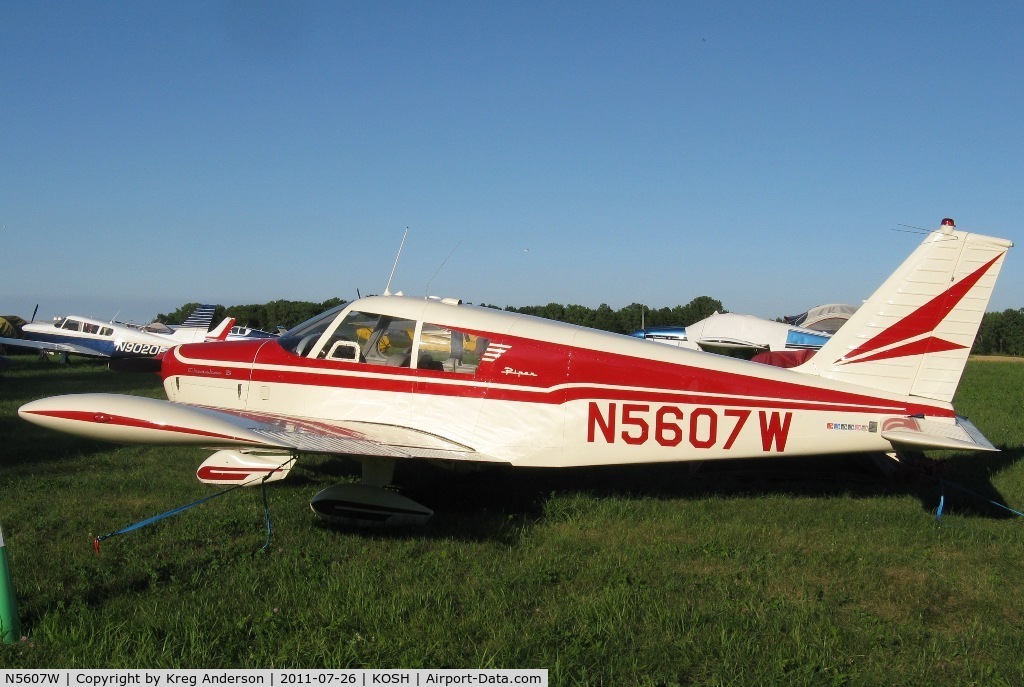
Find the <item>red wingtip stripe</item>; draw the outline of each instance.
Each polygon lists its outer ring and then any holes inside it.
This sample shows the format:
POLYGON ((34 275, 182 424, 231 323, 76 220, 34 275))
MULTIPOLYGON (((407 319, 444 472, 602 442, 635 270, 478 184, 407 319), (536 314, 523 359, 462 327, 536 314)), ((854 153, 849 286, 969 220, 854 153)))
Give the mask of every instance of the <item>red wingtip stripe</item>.
POLYGON ((244 438, 221 433, 202 430, 194 428, 161 424, 129 417, 99 413, 92 411, 78 411, 41 410, 37 411, 30 411, 30 414, 61 419, 78 421, 93 424, 101 424, 143 429, 165 431, 219 439, 226 439, 236 441, 245 441, 244 438))
POLYGON ((202 480, 218 480, 222 481, 226 480, 241 481, 261 475, 266 474, 270 474, 283 471, 280 467, 262 468, 242 468, 207 466, 201 466, 197 471, 197 477, 202 480))

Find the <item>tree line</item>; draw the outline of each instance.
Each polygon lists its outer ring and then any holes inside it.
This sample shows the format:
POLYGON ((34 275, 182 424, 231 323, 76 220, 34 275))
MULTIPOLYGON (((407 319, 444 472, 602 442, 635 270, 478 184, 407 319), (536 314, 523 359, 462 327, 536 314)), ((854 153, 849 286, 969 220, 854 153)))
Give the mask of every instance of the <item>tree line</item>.
POLYGON ((548 319, 624 334, 629 334, 645 326, 688 326, 706 318, 717 312, 726 312, 720 300, 705 296, 701 296, 694 299, 687 304, 653 309, 638 303, 632 303, 618 310, 614 310, 606 304, 602 304, 595 309, 580 305, 564 305, 553 303, 542 306, 505 307, 506 311, 537 316, 548 319))
MULTIPOLYGON (((296 325, 322 312, 347 302, 339 298, 331 298, 322 302, 314 302, 279 300, 263 304, 253 304, 226 306, 216 304, 213 319, 214 325, 227 317, 234 317, 237 325, 273 332, 280 327, 286 329, 296 325)), ((170 325, 181 324, 195 309, 204 304, 196 303, 186 303, 176 310, 166 314, 158 314, 155 321, 170 325)))
MULTIPOLYGON (((650 308, 636 302, 615 311, 605 303, 593 309, 583 305, 550 303, 546 305, 514 307, 506 306, 503 310, 624 334, 630 333, 644 326, 688 326, 717 312, 727 312, 720 301, 708 296, 699 296, 687 304, 672 307, 650 308)), ((214 323, 228 316, 235 318, 238 325, 274 332, 278 327, 289 328, 326 310, 345 303, 344 299, 332 298, 319 303, 312 302, 279 300, 263 304, 225 306, 216 305, 214 323)), ((1024 309, 1008 309, 1001 312, 990 312, 985 314, 972 350, 973 354, 1024 356, 1024 309)), ((157 315, 157 321, 169 324, 180 324, 200 303, 188 303, 170 313, 157 315)), ((495 305, 481 304, 486 307, 502 309, 495 305)))
POLYGON ((1020 309, 1008 309, 1001 312, 989 312, 985 314, 971 353, 982 355, 1001 355, 1024 356, 1024 308, 1020 309))

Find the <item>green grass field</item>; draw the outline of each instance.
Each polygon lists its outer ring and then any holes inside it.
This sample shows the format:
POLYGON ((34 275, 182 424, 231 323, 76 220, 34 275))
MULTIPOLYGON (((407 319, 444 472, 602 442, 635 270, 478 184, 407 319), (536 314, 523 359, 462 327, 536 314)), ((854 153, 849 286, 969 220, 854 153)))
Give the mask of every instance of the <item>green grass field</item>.
MULTIPOLYGON (((114 447, 44 431, 17 419, 16 408, 28 400, 61 393, 95 391, 163 395, 155 376, 113 374, 100 365, 78 362, 60 369, 25 357, 17 368, 0 373, 0 515, 26 640, 0 647, 1 667, 467 667, 548 668, 552 685, 1024 685, 1024 520, 977 497, 946 488, 944 515, 934 519, 941 488, 934 480, 907 476, 888 480, 853 457, 672 466, 454 475, 425 466, 401 466, 397 477, 409 496, 434 508, 436 515, 423 529, 399 532, 352 532, 320 526, 307 506, 317 490, 355 475, 355 467, 326 457, 304 458, 288 480, 268 487, 273 533, 268 551, 260 489, 239 490, 146 528, 106 540, 97 557, 92 538, 217 491, 196 481, 194 471, 207 453, 201 450, 114 447)), ((1003 451, 996 455, 940 455, 947 478, 989 499, 1024 508, 1024 364, 971 361, 956 404, 1003 451)))

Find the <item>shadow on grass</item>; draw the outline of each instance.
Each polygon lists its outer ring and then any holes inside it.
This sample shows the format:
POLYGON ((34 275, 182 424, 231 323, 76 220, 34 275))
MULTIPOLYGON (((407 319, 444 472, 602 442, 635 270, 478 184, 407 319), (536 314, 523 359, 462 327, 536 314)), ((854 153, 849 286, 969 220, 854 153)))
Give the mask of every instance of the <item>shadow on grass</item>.
POLYGON ((934 498, 930 503, 937 504, 940 495, 944 495, 945 505, 944 512, 954 511, 959 514, 998 519, 1020 517, 1006 508, 1024 512, 1024 504, 1008 504, 997 488, 992 484, 991 477, 1013 466, 1024 457, 1024 447, 1001 447, 1001 451, 970 454, 959 454, 939 464, 941 471, 935 476, 941 479, 930 485, 934 498))
MULTIPOLYGON (((996 519, 1017 517, 1011 512, 989 502, 1008 505, 990 478, 1024 458, 1024 448, 1013 448, 996 453, 958 454, 940 461, 927 461, 917 468, 885 472, 878 466, 890 463, 885 456, 849 455, 768 459, 562 469, 498 469, 466 474, 446 472, 420 463, 401 463, 395 478, 402 493, 436 511, 427 528, 409 531, 429 535, 505 539, 513 528, 542 520, 548 500, 553 496, 583 493, 599 497, 625 497, 671 499, 698 499, 708 497, 755 497, 774 495, 826 498, 835 496, 866 498, 908 494, 919 499, 924 512, 933 514, 945 495, 944 513, 996 519)), ((337 473, 358 479, 357 468, 337 473)))

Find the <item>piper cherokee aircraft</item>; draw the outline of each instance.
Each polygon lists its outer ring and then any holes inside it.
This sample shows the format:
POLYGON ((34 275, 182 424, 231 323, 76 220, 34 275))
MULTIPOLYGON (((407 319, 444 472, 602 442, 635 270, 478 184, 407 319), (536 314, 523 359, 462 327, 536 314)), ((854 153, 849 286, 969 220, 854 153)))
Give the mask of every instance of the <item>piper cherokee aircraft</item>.
POLYGON ((175 328, 159 323, 132 325, 116 322, 106 322, 82 316, 56 317, 52 323, 30 323, 21 327, 26 338, 12 338, 0 337, 0 345, 30 348, 66 355, 72 354, 113 359, 144 356, 156 356, 179 344, 206 341, 223 341, 234 322, 234 318, 226 318, 213 331, 208 331, 213 316, 214 306, 202 306, 194 311, 181 326, 175 328))
POLYGON ((430 517, 432 510, 388 489, 397 463, 419 458, 448 465, 560 467, 866 452, 916 452, 924 449, 997 450, 971 423, 955 414, 951 401, 1011 241, 958 231, 948 218, 930 235, 811 360, 796 368, 784 369, 688 349, 656 345, 630 337, 444 299, 384 295, 363 298, 321 314, 274 340, 177 345, 164 356, 159 369, 168 400, 109 394, 64 395, 30 402, 19 409, 22 418, 45 427, 110 442, 194 445, 218 450, 198 467, 198 479, 215 485, 283 479, 303 452, 355 457, 362 465, 362 483, 331 486, 312 498, 311 507, 322 517, 340 523, 414 523, 430 517), (478 342, 472 354, 461 347, 467 333, 478 342), (373 331, 362 341, 356 330, 373 321, 373 331), (447 335, 451 346, 436 346, 447 335))

